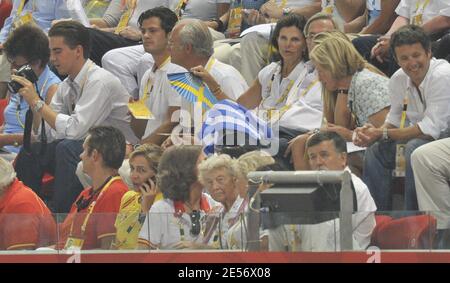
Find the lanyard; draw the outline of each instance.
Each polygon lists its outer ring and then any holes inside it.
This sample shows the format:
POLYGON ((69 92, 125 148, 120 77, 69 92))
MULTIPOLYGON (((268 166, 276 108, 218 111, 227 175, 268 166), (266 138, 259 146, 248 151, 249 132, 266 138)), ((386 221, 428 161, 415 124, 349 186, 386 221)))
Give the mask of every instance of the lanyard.
MULTIPOLYGON (((116 176, 114 177, 110 177, 109 181, 102 187, 98 197, 89 205, 87 214, 85 218, 81 227, 81 235, 79 236, 83 237, 85 232, 88 221, 93 211, 97 201, 97 199, 98 201, 109 188, 112 183, 117 180, 120 180, 121 178, 120 176, 116 176)), ((72 235, 75 218, 72 221, 72 222, 69 235, 72 235)))
POLYGON ((400 128, 403 129, 405 125, 406 117, 406 113, 408 104, 408 100, 407 97, 405 97, 403 103, 402 116, 401 114, 400 128))
MULTIPOLYGON (((147 97, 148 99, 154 87, 154 83, 150 75, 149 77, 146 84, 144 88, 144 95, 142 99, 142 101, 146 101, 147 97)), ((169 63, 171 59, 170 55, 169 57, 167 57, 163 63, 153 71, 153 73, 156 72, 157 69, 162 69, 165 65, 169 63)))
POLYGON ((174 11, 175 13, 178 17, 179 18, 181 18, 183 13, 184 13, 184 11, 189 1, 190 0, 180 0, 176 7, 174 11))
MULTIPOLYGON (((268 119, 270 120, 272 116, 272 110, 276 110, 276 106, 281 103, 288 100, 288 95, 291 93, 295 94, 305 79, 307 74, 307 68, 305 67, 302 74, 301 73, 296 81, 291 80, 283 93, 277 101, 276 100, 275 106, 268 109, 268 119), (297 81, 300 81, 296 85, 295 89, 292 90, 292 88, 297 81)), ((272 90, 272 86, 277 70, 281 70, 280 65, 273 71, 270 84, 268 90, 269 95, 261 102, 261 105, 264 105, 265 101, 270 97, 272 90)), ((318 81, 316 80, 311 82, 304 92, 302 93, 300 97, 304 96, 314 85, 318 81)), ((281 111, 285 111, 283 113, 289 109, 295 101, 293 103, 287 104, 281 108, 281 111)), ((278 116, 280 118, 282 114, 278 116)))
POLYGON ((29 1, 27 0, 21 0, 21 1, 17 10, 16 15, 17 17, 21 17, 20 16, 26 3, 27 2, 29 1))

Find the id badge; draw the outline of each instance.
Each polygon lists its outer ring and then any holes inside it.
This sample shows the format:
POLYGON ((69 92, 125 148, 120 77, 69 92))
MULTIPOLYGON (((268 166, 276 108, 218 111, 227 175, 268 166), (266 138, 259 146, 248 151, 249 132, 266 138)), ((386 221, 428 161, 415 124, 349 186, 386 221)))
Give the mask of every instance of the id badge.
POLYGON ((422 25, 423 21, 422 14, 417 14, 417 15, 413 17, 413 23, 414 25, 418 25, 418 26, 422 25))
POLYGON ((227 29, 229 39, 230 38, 235 38, 239 36, 241 30, 242 18, 242 9, 241 7, 237 7, 230 10, 230 14, 229 21, 227 29))
POLYGON ((397 144, 396 146, 395 169, 393 173, 394 177, 404 177, 405 175, 406 164, 405 159, 405 144, 397 144))
POLYGON ((82 247, 84 242, 84 239, 72 237, 68 237, 68 238, 64 247, 65 250, 74 249, 78 249, 79 251, 82 247))
POLYGON ((329 14, 333 14, 334 10, 333 6, 331 5, 329 5, 327 6, 322 9, 323 14, 324 13, 329 14))
POLYGON ((32 12, 28 12, 26 13, 14 22, 14 28, 17 28, 23 25, 28 24, 34 23, 33 17, 31 13, 32 12))

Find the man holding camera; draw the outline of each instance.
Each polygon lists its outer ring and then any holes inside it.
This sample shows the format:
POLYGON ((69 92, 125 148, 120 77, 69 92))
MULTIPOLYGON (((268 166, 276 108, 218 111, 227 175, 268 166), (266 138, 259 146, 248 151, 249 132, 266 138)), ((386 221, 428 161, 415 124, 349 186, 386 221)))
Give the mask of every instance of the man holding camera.
POLYGON ((69 75, 59 86, 54 98, 49 106, 40 100, 33 85, 23 77, 13 75, 12 79, 23 86, 18 93, 27 101, 34 113, 33 129, 36 133, 41 126, 41 136, 45 133, 52 141, 47 145, 41 142, 32 144, 30 153, 22 149, 16 160, 16 169, 19 179, 34 190, 39 192, 41 187, 41 179, 44 172, 49 172, 55 175, 55 190, 53 196, 54 211, 60 213, 68 212, 71 205, 82 189, 75 172, 82 150, 82 144, 90 127, 100 125, 114 125, 121 130, 130 142, 136 142, 137 138, 133 134, 129 125, 128 106, 129 96, 117 78, 88 59, 90 46, 89 33, 85 27, 79 23, 72 21, 66 21, 55 24, 49 31, 50 45, 50 60, 60 74, 69 75), (45 121, 46 131, 42 131, 41 119, 45 121))

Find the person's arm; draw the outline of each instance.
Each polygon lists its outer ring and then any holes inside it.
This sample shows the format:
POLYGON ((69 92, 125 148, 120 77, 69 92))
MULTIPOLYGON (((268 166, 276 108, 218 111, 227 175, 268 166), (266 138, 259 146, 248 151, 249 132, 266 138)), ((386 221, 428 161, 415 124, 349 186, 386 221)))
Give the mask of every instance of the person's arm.
POLYGON ((111 28, 116 27, 120 20, 120 18, 124 11, 122 8, 121 0, 112 0, 109 5, 102 18, 98 18, 90 19, 90 21, 91 25, 95 25, 99 28, 111 28))
POLYGON ((171 120, 173 113, 180 109, 179 107, 169 107, 169 109, 165 121, 149 136, 143 139, 140 143, 141 144, 150 143, 158 145, 161 145, 167 137, 168 136, 162 134, 165 134, 170 133, 172 130, 178 123, 171 120))
POLYGON ((303 7, 296 7, 292 9, 291 13, 302 15, 308 19, 315 14, 321 11, 321 0, 315 0, 314 3, 311 4, 303 7))
POLYGON ((367 19, 367 9, 364 13, 356 18, 349 22, 344 24, 344 32, 347 33, 357 33, 361 31, 364 27, 366 25, 367 19))
POLYGON ((362 30, 360 34, 385 34, 391 26, 396 18, 395 9, 400 1, 401 0, 381 0, 381 11, 379 16, 369 25, 362 30))
POLYGON ((5 42, 9 35, 11 31, 13 22, 18 8, 17 4, 21 3, 19 2, 21 1, 14 1, 13 4, 13 6, 9 17, 5 19, 3 27, 1 28, 0 35, 0 44, 2 44, 5 42))
POLYGON ((383 36, 379 37, 378 40, 377 44, 372 48, 371 53, 371 57, 375 57, 378 61, 383 62, 386 57, 387 57, 389 53, 389 49, 390 45, 389 44, 390 36, 401 27, 406 25, 409 23, 409 19, 402 16, 398 16, 395 20, 388 32, 383 36))
POLYGON ((450 28, 450 16, 439 15, 434 17, 422 25, 422 27, 426 33, 430 35, 431 34, 437 33, 450 28))
POLYGON ((338 0, 340 1, 335 1, 335 5, 337 10, 342 18, 346 23, 348 23, 352 21, 361 15, 363 15, 366 8, 366 1, 364 0, 338 0))
POLYGON ((376 127, 380 127, 385 123, 386 117, 389 111, 389 107, 387 107, 375 113, 368 117, 368 119, 369 123, 370 123, 376 127))
POLYGON ((12 145, 16 144, 21 145, 23 142, 23 134, 0 134, 0 147, 2 147, 8 145, 12 145))
POLYGON ((217 14, 218 18, 222 17, 224 14, 228 13, 230 8, 230 4, 228 3, 217 3, 217 14))

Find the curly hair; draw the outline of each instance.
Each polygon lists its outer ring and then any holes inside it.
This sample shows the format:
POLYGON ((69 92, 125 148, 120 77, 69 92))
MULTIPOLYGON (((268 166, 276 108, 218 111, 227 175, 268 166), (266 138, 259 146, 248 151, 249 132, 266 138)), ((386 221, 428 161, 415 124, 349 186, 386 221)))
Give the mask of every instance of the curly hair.
POLYGON ((41 67, 46 66, 50 58, 50 54, 49 41, 46 34, 39 28, 33 25, 28 24, 19 27, 12 32, 4 44, 4 48, 7 58, 14 58, 18 56, 24 57, 28 62, 33 63, 39 61, 41 67))
POLYGON ((198 181, 197 172, 197 161, 201 153, 201 146, 187 145, 180 146, 173 146, 165 151, 162 156, 158 167, 157 180, 157 184, 163 194, 164 198, 170 199, 174 201, 186 201, 189 199, 191 186, 198 181))

